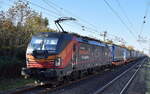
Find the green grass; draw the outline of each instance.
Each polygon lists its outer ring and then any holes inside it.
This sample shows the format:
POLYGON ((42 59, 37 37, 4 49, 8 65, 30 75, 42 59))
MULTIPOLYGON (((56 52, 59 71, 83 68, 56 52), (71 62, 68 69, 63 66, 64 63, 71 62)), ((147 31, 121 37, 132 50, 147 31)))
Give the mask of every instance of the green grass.
POLYGON ((5 91, 11 89, 13 89, 25 86, 25 85, 33 83, 35 81, 33 79, 29 79, 19 78, 13 79, 15 78, 11 79, 1 79, 0 82, 0 91, 5 91))

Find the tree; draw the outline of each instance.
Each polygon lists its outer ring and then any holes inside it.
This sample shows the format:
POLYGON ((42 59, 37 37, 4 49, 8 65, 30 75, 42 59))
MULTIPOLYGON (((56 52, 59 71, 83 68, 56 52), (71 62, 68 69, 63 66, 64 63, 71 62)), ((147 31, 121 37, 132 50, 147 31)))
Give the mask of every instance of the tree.
MULTIPOLYGON (((26 47, 33 33, 47 31, 45 32, 54 31, 54 30, 48 28, 48 19, 42 17, 42 13, 35 12, 33 9, 31 9, 27 0, 17 0, 19 1, 15 2, 13 6, 6 11, 0 11, 0 42, 1 40, 0 51, 1 53, 6 51, 7 52, 6 55, 10 55, 15 56, 17 54, 16 49, 20 49, 20 48, 25 50, 26 47)), ((2 53, 1 55, 3 55, 2 53)))
POLYGON ((26 18, 30 17, 33 13, 35 11, 32 11, 29 5, 28 1, 24 0, 18 0, 18 1, 14 3, 14 5, 10 8, 9 9, 6 15, 7 15, 8 18, 12 21, 14 25, 18 25, 18 23, 21 27, 25 22, 26 18))
POLYGON ((42 16, 40 15, 33 15, 33 16, 26 19, 25 27, 29 30, 36 32, 38 31, 42 32, 40 31, 47 31, 48 30, 47 25, 48 27, 48 22, 47 18, 42 18, 42 16))

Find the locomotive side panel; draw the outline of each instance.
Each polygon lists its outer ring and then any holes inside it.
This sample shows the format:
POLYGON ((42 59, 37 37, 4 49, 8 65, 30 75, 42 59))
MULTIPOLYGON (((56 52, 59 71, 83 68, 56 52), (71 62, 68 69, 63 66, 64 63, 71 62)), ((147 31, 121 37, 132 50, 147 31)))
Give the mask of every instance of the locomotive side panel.
POLYGON ((108 44, 101 42, 97 40, 87 38, 71 34, 54 32, 44 33, 43 32, 38 35, 32 37, 33 41, 31 39, 31 42, 28 47, 26 55, 27 64, 27 68, 23 70, 24 74, 30 75, 31 77, 42 78, 50 79, 54 78, 56 80, 62 78, 66 76, 71 76, 75 72, 79 72, 83 70, 93 69, 95 70, 100 67, 106 65, 111 65, 113 61, 117 65, 123 63, 119 61, 125 61, 123 60, 134 58, 138 56, 142 56, 142 54, 140 53, 134 52, 136 51, 126 49, 116 45, 109 45, 110 47, 109 46, 108 48, 108 44))
POLYGON ((111 55, 110 52, 108 48, 109 47, 103 46, 99 46, 93 45, 86 43, 79 43, 79 47, 77 61, 77 69, 80 70, 84 69, 91 68, 104 65, 108 65, 111 64, 111 57, 110 59, 111 55))

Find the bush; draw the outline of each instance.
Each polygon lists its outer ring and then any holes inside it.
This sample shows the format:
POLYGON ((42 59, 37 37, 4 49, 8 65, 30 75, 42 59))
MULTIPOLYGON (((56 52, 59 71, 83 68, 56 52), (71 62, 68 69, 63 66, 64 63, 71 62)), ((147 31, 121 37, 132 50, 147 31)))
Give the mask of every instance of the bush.
POLYGON ((3 77, 9 78, 7 77, 19 77, 21 72, 21 68, 25 65, 25 61, 23 60, 18 59, 18 58, 7 56, 1 56, 0 59, 0 77, 4 78, 3 77))

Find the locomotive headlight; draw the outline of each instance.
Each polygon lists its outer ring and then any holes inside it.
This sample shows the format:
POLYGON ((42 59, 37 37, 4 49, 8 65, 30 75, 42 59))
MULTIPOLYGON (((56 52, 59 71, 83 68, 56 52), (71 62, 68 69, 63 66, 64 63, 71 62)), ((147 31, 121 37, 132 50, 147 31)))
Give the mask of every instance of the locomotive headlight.
POLYGON ((55 66, 60 66, 61 64, 61 58, 57 58, 55 61, 55 66))
POLYGON ((33 50, 33 49, 28 47, 26 53, 27 54, 32 54, 33 50))

